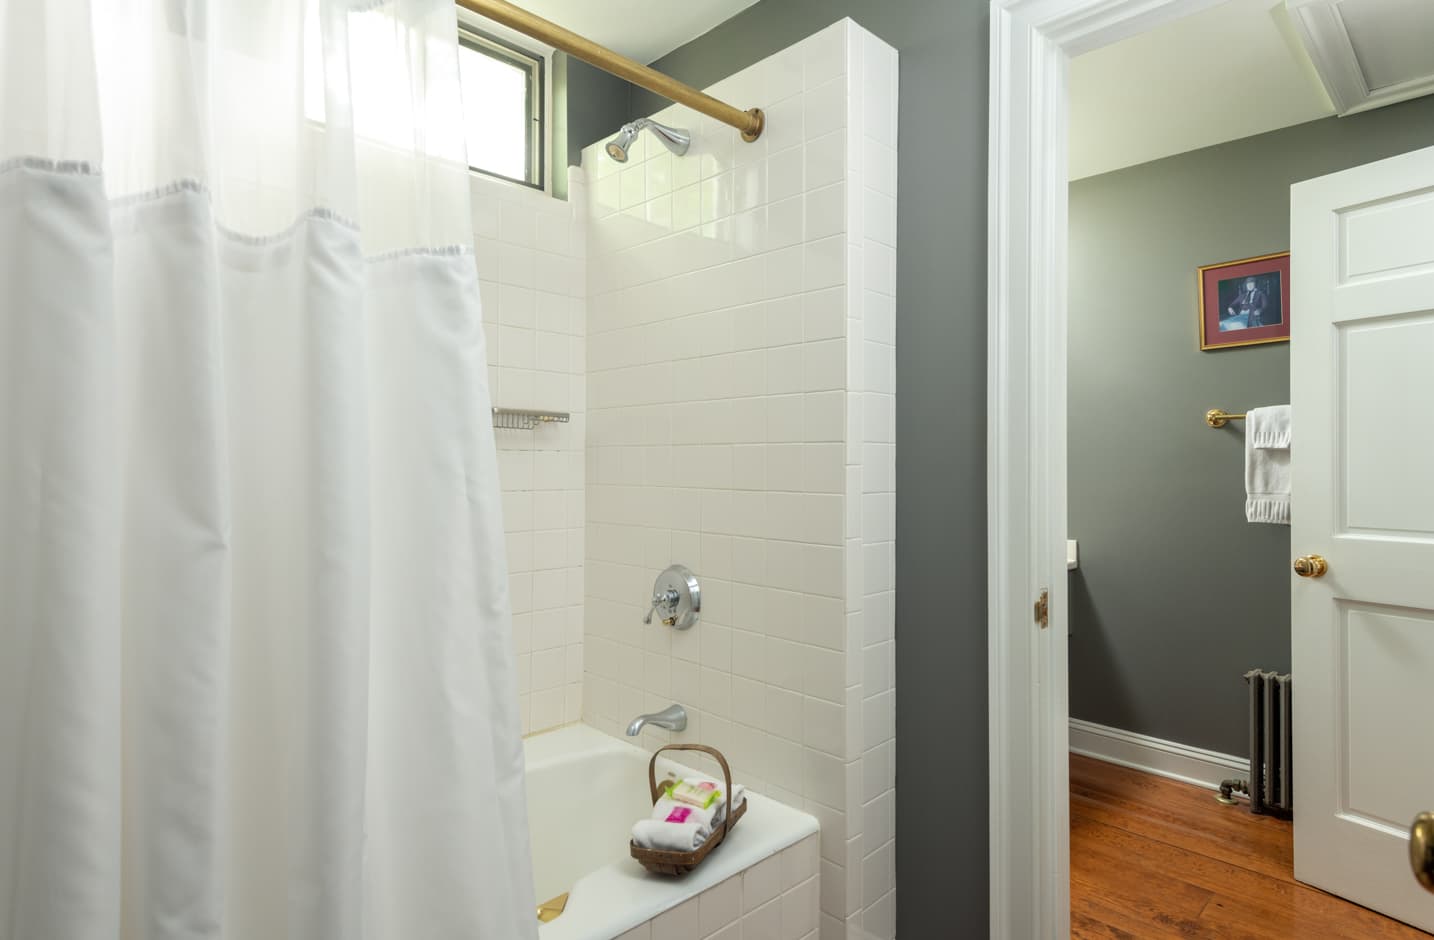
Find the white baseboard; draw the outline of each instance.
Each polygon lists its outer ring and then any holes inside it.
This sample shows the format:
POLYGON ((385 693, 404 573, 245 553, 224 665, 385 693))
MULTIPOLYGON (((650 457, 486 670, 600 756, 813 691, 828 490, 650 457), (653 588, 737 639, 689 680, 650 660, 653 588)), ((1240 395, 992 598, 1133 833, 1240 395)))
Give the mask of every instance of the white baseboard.
POLYGON ((1249 763, 1247 759, 1071 718, 1069 732, 1070 752, 1214 790, 1224 779, 1248 776, 1249 763))

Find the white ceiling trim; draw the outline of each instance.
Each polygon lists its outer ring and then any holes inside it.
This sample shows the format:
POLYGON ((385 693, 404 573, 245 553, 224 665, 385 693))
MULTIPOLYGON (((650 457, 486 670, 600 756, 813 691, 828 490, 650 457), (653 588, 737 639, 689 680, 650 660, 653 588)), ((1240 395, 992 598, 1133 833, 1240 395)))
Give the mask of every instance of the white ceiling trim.
POLYGON ((1285 0, 1301 38, 1338 113, 1343 116, 1434 93, 1434 72, 1381 88, 1371 90, 1339 7, 1340 0, 1285 0))

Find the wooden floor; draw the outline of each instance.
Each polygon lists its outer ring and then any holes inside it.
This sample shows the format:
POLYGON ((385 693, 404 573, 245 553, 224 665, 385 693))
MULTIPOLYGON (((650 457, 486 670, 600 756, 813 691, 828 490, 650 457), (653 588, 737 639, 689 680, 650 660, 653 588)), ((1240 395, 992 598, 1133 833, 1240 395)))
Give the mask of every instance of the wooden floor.
POLYGON ((1071 755, 1071 885, 1073 938, 1131 938, 1137 940, 1198 937, 1309 940, 1404 938, 1428 939, 1430 935, 1293 880, 1292 872, 1292 833, 1290 823, 1249 813, 1245 806, 1229 807, 1216 803, 1210 791, 1091 759, 1071 755))

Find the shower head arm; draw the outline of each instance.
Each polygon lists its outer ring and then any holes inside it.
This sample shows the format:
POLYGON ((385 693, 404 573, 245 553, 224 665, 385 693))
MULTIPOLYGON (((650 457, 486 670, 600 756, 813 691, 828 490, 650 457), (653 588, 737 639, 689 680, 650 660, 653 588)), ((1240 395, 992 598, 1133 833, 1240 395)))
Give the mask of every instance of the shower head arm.
POLYGON ((679 156, 685 155, 691 144, 691 133, 684 129, 669 126, 648 118, 640 118, 633 123, 640 129, 647 129, 652 131, 674 155, 679 156))

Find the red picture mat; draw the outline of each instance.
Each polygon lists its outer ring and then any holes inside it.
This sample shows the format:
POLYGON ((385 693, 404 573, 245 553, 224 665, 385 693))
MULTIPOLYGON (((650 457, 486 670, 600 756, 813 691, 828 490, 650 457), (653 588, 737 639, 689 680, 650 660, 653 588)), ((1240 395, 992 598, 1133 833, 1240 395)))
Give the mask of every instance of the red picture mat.
POLYGON ((1290 255, 1286 252, 1279 254, 1201 268, 1202 330, 1201 349, 1234 347, 1287 340, 1290 334, 1290 255), (1267 274, 1274 271, 1280 272, 1280 301, 1281 323, 1274 325, 1222 333, 1219 328, 1221 313, 1218 285, 1222 281, 1254 275, 1267 274))

